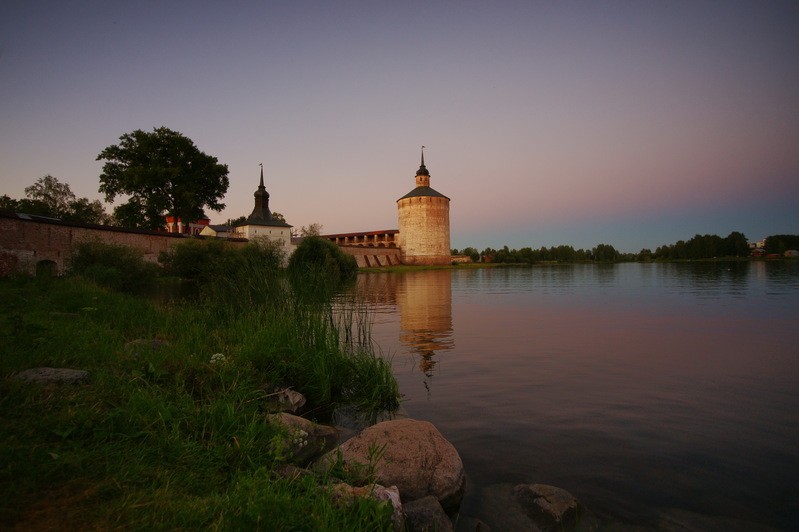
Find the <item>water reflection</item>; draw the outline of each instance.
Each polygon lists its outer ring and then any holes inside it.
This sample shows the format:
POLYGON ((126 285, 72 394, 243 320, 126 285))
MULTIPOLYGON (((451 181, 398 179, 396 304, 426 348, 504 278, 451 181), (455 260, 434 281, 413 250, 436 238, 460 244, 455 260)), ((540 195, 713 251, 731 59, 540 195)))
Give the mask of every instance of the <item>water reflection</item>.
POLYGON ((456 446, 467 467, 471 485, 460 511, 492 524, 480 506, 483 488, 504 483, 548 482, 569 489, 592 510, 657 527, 661 511, 691 511, 703 518, 723 516, 703 529, 729 529, 730 520, 752 521, 783 529, 797 529, 799 478, 799 428, 799 365, 794 332, 799 314, 799 261, 772 262, 590 265, 553 266, 359 275, 359 292, 372 304, 375 340, 385 352, 408 355, 394 358, 394 368, 409 416, 433 422, 456 446))
POLYGON ((400 342, 418 356, 418 366, 425 377, 425 386, 428 390, 440 353, 454 348, 452 320, 452 273, 449 269, 442 271, 420 271, 401 275, 397 284, 397 300, 400 316, 400 342))
POLYGON ((684 288, 701 298, 710 297, 714 298, 723 295, 728 295, 734 297, 745 297, 749 276, 750 262, 722 262, 676 263, 660 270, 666 275, 676 277, 683 285, 679 288, 684 288))
POLYGON ((358 276, 357 291, 360 301, 368 305, 370 313, 375 314, 378 325, 382 322, 381 316, 385 315, 390 322, 393 316, 399 315, 399 344, 416 359, 414 363, 425 377, 423 383, 429 394, 431 381, 442 352, 453 349, 454 345, 452 311, 452 270, 431 270, 402 273, 362 274, 358 276))

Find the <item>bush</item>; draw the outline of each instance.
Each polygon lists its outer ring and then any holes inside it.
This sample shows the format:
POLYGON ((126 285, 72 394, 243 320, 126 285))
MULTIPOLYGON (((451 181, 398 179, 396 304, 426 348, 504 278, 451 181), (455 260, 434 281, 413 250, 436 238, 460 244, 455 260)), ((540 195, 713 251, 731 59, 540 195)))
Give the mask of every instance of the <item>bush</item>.
POLYGON ((207 272, 209 266, 220 261, 226 252, 226 248, 223 242, 214 240, 201 240, 189 239, 184 242, 177 244, 169 251, 161 254, 158 259, 168 273, 186 280, 197 280, 207 272))
POLYGON ((170 252, 162 254, 158 259, 169 273, 187 280, 217 281, 221 279, 240 277, 245 274, 277 270, 283 261, 284 254, 280 243, 263 238, 256 238, 243 247, 235 247, 221 240, 201 240, 191 239, 174 246, 170 252))
POLYGON ((166 271, 185 280, 197 281, 195 295, 199 295, 203 301, 213 306, 217 313, 226 313, 234 315, 242 309, 269 303, 273 304, 276 299, 280 299, 279 290, 280 268, 285 256, 281 243, 264 238, 255 238, 244 246, 240 247, 218 240, 207 240, 191 239, 174 246, 170 252, 162 254, 158 260, 164 264, 166 271))
POLYGON ((289 270, 293 273, 323 273, 335 282, 354 278, 358 268, 354 257, 346 254, 335 244, 321 237, 312 236, 304 238, 291 257, 289 263, 289 270))
POLYGON ((125 246, 104 243, 97 241, 86 241, 78 244, 74 250, 69 270, 71 274, 78 275, 108 288, 125 292, 136 292, 152 287, 160 274, 160 268, 156 265, 145 260, 142 252, 125 246))

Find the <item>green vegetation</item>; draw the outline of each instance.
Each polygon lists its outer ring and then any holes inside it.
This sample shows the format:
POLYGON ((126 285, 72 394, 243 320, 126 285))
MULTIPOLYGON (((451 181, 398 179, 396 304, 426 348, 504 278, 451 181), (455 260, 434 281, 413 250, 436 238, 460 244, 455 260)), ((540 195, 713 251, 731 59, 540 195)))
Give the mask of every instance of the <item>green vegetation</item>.
POLYGON ((510 249, 506 246, 499 250, 487 248, 480 253, 481 259, 487 262, 499 263, 530 264, 544 262, 615 262, 626 259, 609 244, 600 244, 591 250, 575 249, 571 246, 563 245, 555 247, 535 249, 528 247, 518 249, 510 249))
POLYGON ((71 272, 104 287, 128 293, 141 292, 154 286, 159 272, 158 266, 145 261, 139 252, 127 247, 110 245, 98 241, 80 242, 75 248, 70 267, 71 272))
POLYGON ((217 158, 208 155, 198 149, 192 140, 177 132, 165 127, 159 127, 150 132, 139 130, 121 135, 119 144, 109 146, 102 150, 96 159, 105 161, 100 179, 100 192, 104 193, 106 201, 111 202, 119 195, 129 195, 128 200, 114 209, 114 218, 121 226, 145 229, 161 229, 164 224, 164 215, 172 215, 188 223, 204 216, 203 207, 219 212, 226 206, 221 201, 229 185, 227 165, 219 164, 217 158))
POLYGON ((335 244, 318 236, 306 236, 301 242, 290 258, 288 268, 291 274, 303 279, 309 276, 315 279, 319 278, 330 279, 337 282, 353 279, 357 273, 358 268, 354 257, 345 253, 335 244))
POLYGON ((799 250, 799 235, 775 235, 765 238, 765 252, 771 254, 775 253, 778 254, 782 254, 788 250, 799 250))
POLYGON ((6 195, 0 196, 0 209, 29 214, 57 218, 65 221, 92 224, 106 224, 110 222, 110 218, 106 213, 101 203, 97 200, 92 201, 86 198, 77 198, 67 183, 62 183, 56 178, 50 175, 45 175, 30 186, 25 188, 26 198, 17 200, 6 195))
POLYGON ((360 308, 334 312, 331 302, 309 301, 277 268, 278 252, 262 242, 236 249, 216 248, 214 243, 192 242, 164 259, 172 273, 188 271, 189 257, 220 255, 192 274, 201 288, 192 299, 161 303, 99 286, 94 281, 131 291, 137 287, 115 280, 115 262, 135 261, 114 247, 95 244, 80 249, 70 277, 63 279, 0 279, 0 495, 0 527, 33 529, 56 528, 68 524, 71 528, 335 530, 380 530, 390 528, 391 509, 383 503, 361 501, 345 509, 337 506, 323 486, 332 479, 308 477, 287 480, 276 473, 280 466, 290 462, 289 435, 284 428, 266 422, 267 396, 277 387, 290 386, 307 396, 307 409, 320 421, 326 420, 335 405, 357 405, 364 410, 396 409, 399 394, 388 362, 372 353, 360 308), (91 382, 81 385, 44 385, 24 383, 11 378, 14 373, 32 367, 67 367, 91 371, 91 382), (90 256, 98 258, 103 268, 91 264, 90 256))
POLYGON ((686 242, 681 240, 672 245, 658 247, 654 254, 654 258, 672 260, 694 260, 721 257, 748 257, 750 252, 746 237, 741 232, 733 232, 725 238, 714 235, 696 235, 686 242))
MULTIPOLYGON (((739 232, 732 232, 725 238, 715 235, 696 235, 687 241, 680 240, 674 244, 660 246, 653 252, 645 247, 638 253, 620 253, 610 244, 600 244, 590 250, 575 249, 571 246, 564 245, 534 249, 527 247, 519 249, 509 249, 507 245, 500 249, 487 248, 480 252, 472 247, 464 248, 459 254, 457 249, 452 250, 453 255, 462 254, 471 256, 473 260, 493 263, 514 264, 527 264, 553 262, 608 262, 666 260, 691 260, 740 259, 749 257, 750 249, 746 236, 739 232)), ((766 252, 782 254, 789 249, 799 249, 799 235, 777 235, 766 238, 766 252)))

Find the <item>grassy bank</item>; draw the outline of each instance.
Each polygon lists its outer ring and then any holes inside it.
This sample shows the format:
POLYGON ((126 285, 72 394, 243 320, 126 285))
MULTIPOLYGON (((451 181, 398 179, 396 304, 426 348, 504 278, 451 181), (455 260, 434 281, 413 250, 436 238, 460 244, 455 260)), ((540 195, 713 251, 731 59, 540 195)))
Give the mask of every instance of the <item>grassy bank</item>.
POLYGON ((191 302, 157 305, 146 299, 117 293, 80 279, 0 279, 0 476, 0 527, 27 529, 169 529, 378 530, 390 527, 390 508, 366 501, 346 509, 337 508, 320 485, 327 480, 310 478, 288 481, 275 474, 275 469, 288 462, 286 432, 265 419, 266 398, 275 387, 291 386, 307 396, 311 415, 324 420, 335 404, 357 404, 366 409, 396 408, 398 393, 387 362, 377 357, 364 345, 348 345, 344 340, 360 334, 345 333, 324 302, 297 295, 286 277, 277 276, 245 286, 241 278, 220 278, 213 291, 191 302), (24 383, 10 378, 15 372, 41 366, 90 370, 91 382, 80 385, 44 385, 24 383))

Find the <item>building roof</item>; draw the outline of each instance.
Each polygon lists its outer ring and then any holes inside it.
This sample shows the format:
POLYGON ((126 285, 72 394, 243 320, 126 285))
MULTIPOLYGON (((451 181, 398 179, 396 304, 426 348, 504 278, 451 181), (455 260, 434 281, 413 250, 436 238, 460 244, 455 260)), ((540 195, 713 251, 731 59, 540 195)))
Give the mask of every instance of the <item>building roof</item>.
POLYGON ((253 210, 245 222, 236 226, 237 227, 250 226, 291 227, 291 225, 283 221, 275 219, 269 209, 269 194, 265 189, 263 177, 263 165, 260 163, 260 180, 258 188, 254 194, 255 205, 253 210))
POLYGON ((417 197, 441 197, 450 200, 448 197, 440 193, 429 186, 429 179, 430 175, 428 170, 425 165, 424 158, 424 146, 422 146, 421 155, 421 161, 420 168, 416 171, 417 181, 417 186, 407 194, 397 200, 398 201, 408 198, 417 197), (428 179, 418 179, 419 176, 423 176, 428 179))
POLYGON ((421 162, 420 167, 417 171, 416 175, 429 176, 429 172, 426 167, 424 161, 424 146, 422 146, 421 158, 421 162))
POLYGON ((252 219, 248 218, 245 222, 235 227, 254 226, 284 227, 292 228, 293 226, 285 222, 276 219, 264 220, 252 219))
POLYGON ((440 193, 432 188, 428 186, 419 186, 421 187, 416 187, 397 201, 408 198, 417 197, 439 197, 446 198, 448 201, 450 198, 440 193))

